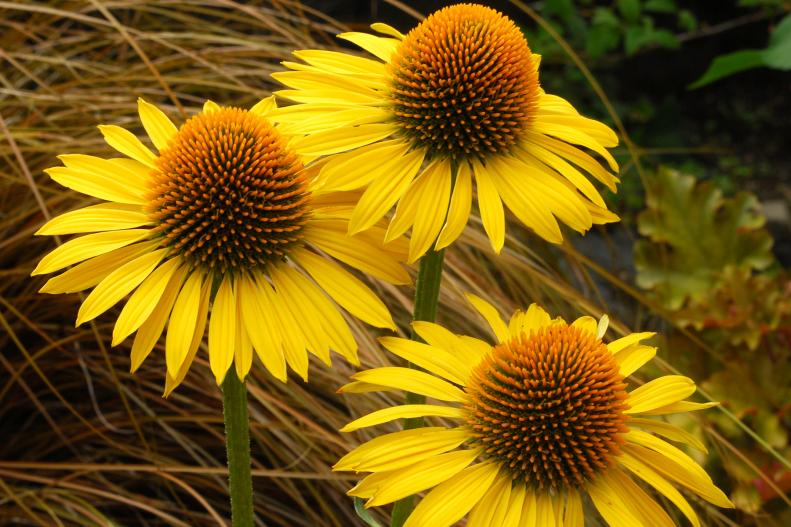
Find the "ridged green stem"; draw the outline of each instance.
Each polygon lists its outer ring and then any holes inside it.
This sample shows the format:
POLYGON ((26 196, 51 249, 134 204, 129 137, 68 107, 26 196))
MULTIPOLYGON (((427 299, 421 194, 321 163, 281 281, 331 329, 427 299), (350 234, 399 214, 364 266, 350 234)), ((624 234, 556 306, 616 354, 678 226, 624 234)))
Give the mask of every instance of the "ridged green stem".
MULTIPOLYGON (((443 265, 444 249, 439 251, 430 250, 420 260, 416 283, 413 317, 413 321, 418 320, 434 322, 436 318, 443 265)), ((414 508, 414 496, 410 496, 395 503, 391 517, 391 527, 402 527, 407 518, 414 508)), ((406 404, 425 404, 425 397, 414 393, 406 393, 406 404)), ((423 426, 423 418, 405 419, 404 429, 415 429, 423 426)), ((422 340, 413 330, 410 337, 413 340, 422 340)))
POLYGON ((236 371, 232 368, 227 374, 222 386, 224 419, 232 519, 232 527, 253 527, 253 511, 250 443, 246 387, 237 376, 236 371))

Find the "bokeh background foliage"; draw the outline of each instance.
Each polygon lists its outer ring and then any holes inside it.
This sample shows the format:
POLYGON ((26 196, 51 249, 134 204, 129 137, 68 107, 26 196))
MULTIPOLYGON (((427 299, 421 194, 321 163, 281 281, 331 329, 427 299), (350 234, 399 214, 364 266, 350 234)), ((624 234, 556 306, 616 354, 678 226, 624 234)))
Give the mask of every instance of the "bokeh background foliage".
MULTIPOLYGON (((466 307, 460 293, 470 290, 500 305, 504 313, 536 301, 564 316, 610 313, 613 337, 628 329, 662 331, 656 374, 677 371, 697 379, 705 397, 723 401, 723 407, 680 422, 709 446, 706 467, 738 506, 726 513, 696 502, 707 525, 791 525, 789 434, 791 427, 791 280, 789 276, 788 172, 789 72, 761 67, 688 91, 718 56, 772 45, 790 6, 782 0, 744 0, 712 3, 675 0, 546 0, 542 2, 490 2, 520 23, 533 49, 543 55, 542 81, 547 90, 570 99, 578 108, 617 127, 621 136, 622 191, 606 197, 624 221, 551 248, 513 222, 503 255, 495 259, 475 217, 460 242, 448 252, 440 320, 453 330, 484 337, 484 326, 466 307)), ((275 88, 268 76, 294 48, 339 46, 332 35, 380 19, 406 30, 436 2, 331 2, 199 0, 0 2, 0 343, 0 525, 225 525, 228 517, 220 400, 204 356, 171 398, 162 399, 164 360, 161 348, 131 377, 126 345, 110 350, 111 316, 79 328, 73 326, 79 295, 37 295, 43 280, 27 276, 53 242, 31 237, 46 217, 86 204, 84 198, 52 184, 42 172, 63 152, 111 154, 94 125, 111 122, 142 132, 135 114, 138 95, 160 105, 176 120, 191 115, 205 98, 246 107, 275 88)), ((339 359, 334 370, 312 364, 309 385, 293 378, 284 386, 255 366, 248 382, 251 404, 256 509, 260 525, 317 526, 364 525, 344 493, 353 478, 331 473, 329 466, 367 434, 342 435, 335 431, 351 418, 386 405, 375 397, 335 395, 352 370, 339 359)), ((407 329, 412 290, 376 284, 403 331, 407 329)), ((374 332, 356 325, 364 367, 393 363, 377 346, 374 332)))

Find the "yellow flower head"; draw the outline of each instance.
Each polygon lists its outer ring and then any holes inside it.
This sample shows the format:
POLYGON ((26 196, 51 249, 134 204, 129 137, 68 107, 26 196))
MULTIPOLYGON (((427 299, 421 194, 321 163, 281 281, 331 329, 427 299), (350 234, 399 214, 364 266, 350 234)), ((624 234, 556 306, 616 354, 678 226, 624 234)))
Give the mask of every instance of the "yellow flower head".
POLYGON ((96 318, 131 293, 114 326, 113 346, 136 332, 131 353, 131 368, 134 372, 153 349, 166 325, 167 394, 183 380, 200 346, 208 322, 209 363, 219 385, 233 362, 241 380, 249 373, 254 351, 273 376, 285 382, 287 365, 307 379, 309 351, 329 365, 331 349, 357 364, 355 340, 338 307, 377 327, 395 327, 386 307, 367 286, 327 256, 391 283, 408 283, 409 276, 401 264, 406 255, 405 240, 383 246, 383 228, 349 238, 347 225, 355 198, 347 193, 314 195, 314 177, 266 115, 276 108, 271 97, 246 110, 208 103, 178 129, 161 110, 140 99, 139 115, 158 156, 130 132, 117 126, 100 126, 107 143, 126 157, 108 159, 74 154, 59 156, 64 165, 46 171, 58 183, 106 202, 63 214, 46 223, 36 234, 56 235, 90 233, 66 242, 43 258, 32 274, 52 273, 76 265, 45 283, 42 293, 68 293, 94 288, 78 310, 77 325, 96 318))
POLYGON ((516 312, 506 325, 492 305, 470 294, 469 299, 487 321, 496 337, 494 346, 467 336, 456 335, 434 323, 415 321, 413 328, 426 344, 389 336, 380 340, 387 349, 427 371, 395 367, 378 368, 359 373, 341 391, 354 393, 396 388, 437 400, 436 404, 404 405, 376 411, 345 426, 344 432, 404 418, 439 416, 456 423, 453 427, 428 427, 385 434, 360 446, 342 458, 333 469, 372 472, 348 493, 368 500, 367 507, 386 504, 433 487, 420 502, 406 522, 406 527, 448 527, 468 514, 467 527, 499 527, 505 525, 583 527, 583 495, 587 494, 603 519, 612 527, 671 527, 675 525, 668 513, 632 479, 637 477, 673 503, 696 526, 700 525, 697 515, 675 486, 679 486, 720 507, 733 506, 695 461, 665 439, 706 450, 697 438, 667 422, 646 417, 706 409, 714 404, 684 401, 695 392, 695 383, 684 376, 662 376, 628 392, 625 379, 654 357, 656 349, 641 342, 654 334, 635 333, 606 344, 601 340, 607 324, 585 316, 569 324, 533 304, 526 312, 516 312))
POLYGON ((565 99, 544 93, 539 84, 539 56, 532 53, 519 28, 512 21, 492 8, 471 4, 460 4, 438 10, 405 35, 381 23, 371 27, 381 34, 347 33, 338 35, 374 55, 378 60, 338 52, 311 50, 294 52, 304 63, 284 62, 291 71, 277 73, 273 76, 289 88, 276 94, 301 104, 278 109, 271 117, 292 133, 303 135, 291 144, 309 158, 327 157, 322 163, 317 192, 365 189, 348 225, 352 234, 374 225, 397 203, 386 237, 391 240, 412 228, 409 258, 413 262, 430 248, 440 249, 451 244, 462 233, 471 211, 474 179, 482 222, 496 253, 504 245, 505 221, 503 204, 540 236, 556 244, 562 241, 559 221, 582 233, 593 225, 615 221, 587 174, 615 191, 617 164, 607 149, 618 144, 615 133, 602 123, 581 116, 565 99), (601 157, 608 164, 608 170, 587 150, 601 157))

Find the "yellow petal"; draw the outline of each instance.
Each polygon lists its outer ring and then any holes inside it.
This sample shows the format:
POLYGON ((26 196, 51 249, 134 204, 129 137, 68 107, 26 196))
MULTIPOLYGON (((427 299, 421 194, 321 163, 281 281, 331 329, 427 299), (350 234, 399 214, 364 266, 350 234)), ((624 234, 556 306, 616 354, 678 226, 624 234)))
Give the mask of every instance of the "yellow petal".
POLYGON ((338 129, 334 129, 316 133, 303 138, 295 139, 290 143, 291 147, 302 155, 309 156, 319 156, 335 154, 367 145, 386 138, 392 134, 395 130, 392 123, 376 123, 338 129))
POLYGON ((484 462, 466 468, 450 479, 437 486, 423 498, 406 521, 403 527, 433 526, 440 527, 449 527, 463 517, 485 494, 493 482, 498 472, 498 464, 490 462, 484 462))
POLYGON ((392 337, 380 337, 379 342, 389 351, 426 370, 459 385, 463 385, 468 377, 473 364, 465 364, 458 358, 444 349, 402 338, 392 337))
POLYGON ((272 306, 274 314, 277 318, 283 339, 283 349, 287 363, 303 380, 307 381, 309 364, 306 349, 308 345, 302 328, 295 318, 280 292, 264 284, 265 280, 259 276, 259 288, 266 296, 265 302, 272 306))
POLYGON ((641 341, 655 336, 655 332, 644 332, 642 333, 633 333, 611 342, 607 345, 609 350, 614 354, 616 354, 625 349, 641 341))
POLYGON ((116 230, 128 229, 145 225, 152 222, 147 215, 141 211, 140 206, 116 203, 103 203, 64 213, 53 218, 40 228, 35 235, 57 235, 116 230))
POLYGON ((276 378, 282 382, 286 382, 287 378, 285 357, 282 348, 282 337, 276 320, 271 307, 268 303, 266 294, 261 292, 257 283, 244 276, 240 278, 237 292, 241 306, 240 311, 243 320, 243 324, 251 341, 257 355, 268 371, 276 378))
POLYGON ((411 405, 401 405, 387 408, 373 412, 365 416, 355 420, 340 429, 341 432, 350 432, 362 428, 374 426, 398 419, 402 419, 429 416, 435 416, 461 419, 464 415, 462 408, 424 404, 413 404, 411 405))
POLYGON ((405 35, 393 27, 389 25, 379 22, 370 25, 371 29, 379 33, 401 40, 405 39, 405 35))
POLYGON ((575 490, 569 490, 566 499, 563 522, 562 527, 584 527, 584 516, 582 502, 579 493, 575 490))
POLYGON ((400 469, 434 456, 454 449, 468 439, 468 432, 460 428, 449 429, 442 427, 424 427, 416 429, 400 431, 379 436, 359 446, 347 454, 332 467, 334 471, 346 471, 351 470, 376 472, 400 469))
POLYGON ((345 53, 333 51, 319 50, 301 50, 292 52, 294 55, 309 64, 335 73, 356 74, 374 74, 385 75, 384 65, 380 62, 374 60, 345 53))
POLYGON ((424 372, 402 367, 382 367, 363 371, 352 375, 352 379, 372 384, 391 387, 445 401, 456 402, 467 402, 467 395, 455 386, 430 374, 424 372))
POLYGON ((623 447, 625 452, 634 456, 650 466, 666 478, 670 479, 694 492, 715 505, 726 508, 732 508, 733 504, 727 498, 713 483, 707 473, 690 457, 679 449, 652 435, 642 431, 632 429, 626 436, 627 443, 623 447))
POLYGON ((243 383, 251 368, 253 355, 253 345, 241 318, 241 312, 242 306, 238 292, 239 286, 238 280, 236 283, 237 290, 236 299, 237 303, 236 307, 237 311, 235 349, 234 354, 234 364, 237 376, 243 383))
POLYGON ((600 194, 589 180, 580 172, 574 167, 559 156, 553 153, 542 146, 528 141, 522 145, 526 152, 533 156, 539 161, 547 165, 559 173, 570 182, 595 204, 601 207, 606 207, 605 203, 600 194))
POLYGON ((664 437, 670 440, 687 444, 705 453, 708 451, 702 441, 692 434, 670 423, 653 419, 635 418, 634 417, 629 419, 629 426, 639 428, 664 437))
POLYGON ((106 311, 137 287, 145 278, 149 276, 166 254, 169 249, 161 249, 141 256, 121 266, 107 276, 85 299, 78 312, 76 324, 78 326, 85 322, 93 319, 106 311))
POLYGON ((489 172, 478 160, 473 162, 473 170, 475 176, 480 213, 484 228, 490 240, 495 253, 499 254, 504 244, 505 236, 505 226, 504 213, 501 199, 494 184, 492 177, 489 172))
POLYGON ((586 486, 588 493, 592 500, 596 508, 610 527, 650 527, 642 523, 623 501, 621 497, 607 484, 606 476, 602 475, 591 482, 586 486))
POLYGON ((448 246, 456 240, 462 233, 468 221, 471 208, 472 194, 471 171, 468 163, 462 163, 457 172, 446 220, 437 240, 434 250, 439 250, 448 246))
POLYGON ((132 345, 130 360, 130 371, 134 373, 150 353, 157 342, 167 322, 176 299, 187 273, 187 266, 182 266, 172 275, 161 297, 152 312, 138 330, 132 345))
POLYGON ((99 125, 98 127, 108 145, 123 154, 148 166, 154 170, 156 167, 155 162, 156 157, 136 136, 124 128, 114 125, 99 125))
POLYGON ((113 177, 112 172, 102 173, 91 172, 81 169, 69 167, 54 167, 44 171, 54 180, 63 186, 87 195, 117 203, 129 204, 141 206, 146 202, 142 188, 136 187, 133 182, 120 178, 113 177))
POLYGON ((338 34, 337 37, 346 40, 355 44, 366 51, 379 58, 385 62, 389 62, 391 56, 400 42, 399 40, 391 38, 385 38, 365 33, 352 32, 338 34))
MULTIPOLYGON (((478 502, 471 510, 467 523, 467 527, 480 527, 503 526, 504 520, 509 511, 509 506, 511 493, 514 489, 512 485, 512 480, 506 472, 500 472, 488 490, 478 502)), ((521 515, 522 507, 521 502, 517 513, 521 515)), ((522 500, 524 500, 524 492, 522 492, 522 500)))
POLYGON ((620 373, 625 377, 631 375, 655 356, 657 351, 656 347, 637 344, 618 352, 614 357, 615 361, 620 367, 620 373))
POLYGON ((386 306, 371 289, 358 279, 333 262, 308 251, 302 251, 297 255, 296 260, 311 276, 321 288, 325 291, 340 305, 354 316, 376 327, 389 328, 395 330, 395 325, 386 306))
POLYGON ((650 410, 642 412, 642 415, 664 415, 678 413, 683 413, 708 409, 719 405, 719 402, 696 403, 687 401, 680 401, 675 403, 674 403, 650 410))
POLYGON ((200 271, 193 271, 184 284, 175 301, 170 318, 166 339, 166 358, 167 370, 171 377, 176 377, 181 366, 187 357, 198 320, 203 276, 200 271))
POLYGON ((368 231, 354 236, 347 236, 348 222, 341 220, 314 220, 307 225, 305 239, 331 256, 358 270, 394 284, 407 284, 411 282, 409 275, 396 256, 390 252, 380 243, 376 243, 367 235, 368 231))
POLYGON ((598 323, 593 317, 589 316, 584 316, 575 320, 571 325, 572 327, 576 327, 593 335, 597 334, 598 323))
POLYGON ((536 495, 536 525, 543 527, 557 527, 554 504, 554 499, 548 493, 539 491, 536 495))
POLYGON ((523 503, 522 514, 519 525, 519 527, 544 527, 537 523, 537 501, 536 496, 531 490, 526 490, 525 498, 523 503))
POLYGON ((273 94, 272 96, 268 97, 262 99, 252 107, 250 108, 250 112, 258 115, 265 116, 277 108, 277 103, 276 98, 273 94))
POLYGON ((159 244, 158 240, 151 242, 145 242, 129 245, 92 258, 75 266, 61 274, 48 280, 38 292, 51 294, 70 293, 85 290, 98 284, 113 271, 122 265, 141 255, 152 251, 159 244))
POLYGON ((558 138, 568 143, 579 145, 589 149, 595 152, 605 159, 612 170, 617 172, 618 168, 618 164, 609 152, 605 149, 603 145, 584 131, 567 125, 549 122, 543 118, 537 118, 532 125, 532 129, 536 132, 541 133, 558 138))
POLYGON ((203 106, 202 111, 204 113, 208 114, 220 110, 220 106, 214 102, 210 100, 206 100, 203 106))
POLYGON ((349 491, 348 495, 370 498, 366 505, 368 507, 383 505, 413 494, 434 486, 453 477, 470 464, 479 454, 479 450, 458 450, 436 455, 400 469, 372 474, 362 480, 359 484, 349 491))
POLYGON ((630 407, 623 413, 630 414, 638 414, 680 401, 693 394, 696 389, 694 382, 687 377, 675 375, 657 378, 630 392, 627 402, 630 407))
POLYGON ((205 331, 209 309, 209 304, 211 289, 211 282, 206 280, 201 289, 198 313, 197 322, 186 358, 183 362, 176 376, 172 377, 169 373, 166 373, 166 383, 163 396, 168 397, 171 392, 180 384, 186 376, 202 341, 205 331))
POLYGON ((541 307, 534 303, 529 306, 526 312, 517 311, 509 322, 509 330, 510 334, 515 336, 524 333, 528 335, 537 330, 550 324, 552 320, 549 314, 541 307))
MULTIPOLYGON (((420 200, 420 205, 416 210, 414 216, 414 224, 410 240, 409 262, 412 263, 422 256, 437 239, 447 215, 450 197, 451 183, 451 169, 449 160, 440 160, 426 168, 419 178, 413 182, 407 194, 412 192, 421 193, 420 200)), ((406 199, 406 194, 402 200, 406 199)))
POLYGON ((637 476, 653 487, 678 507, 681 512, 688 518, 693 527, 700 527, 700 522, 697 515, 684 497, 666 480, 651 468, 640 460, 628 453, 622 452, 618 459, 621 465, 625 467, 637 476))
POLYGON ((160 152, 167 147, 170 141, 177 133, 177 128, 167 116, 157 107, 139 98, 138 101, 138 110, 141 121, 149 137, 154 145, 160 152))
POLYGON ((526 131, 525 136, 526 142, 538 144, 550 151, 573 163, 589 173, 595 178, 606 185, 612 191, 616 191, 616 184, 619 180, 602 166, 596 159, 574 146, 543 134, 530 131, 526 131))
POLYGON ((510 338, 508 327, 504 322, 497 311, 496 308, 483 299, 473 294, 465 294, 465 296, 475 309, 480 313, 490 326, 498 342, 504 342, 510 338))
POLYGON ((349 233, 353 234, 364 230, 370 227, 380 220, 404 194, 416 175, 423 161, 425 154, 424 149, 416 149, 399 158, 398 164, 392 168, 392 172, 384 177, 377 178, 367 188, 360 199, 349 222, 349 233))
POLYGON ((175 257, 158 266, 138 287, 127 302, 119 315, 113 330, 112 344, 114 347, 135 331, 147 320, 161 299, 172 277, 181 265, 181 258, 175 257))
POLYGON ((675 527, 676 525, 664 509, 628 476, 618 469, 612 469, 605 477, 606 483, 614 494, 618 495, 630 511, 641 520, 642 524, 651 527, 675 527))
POLYGON ((226 374, 232 363, 236 347, 237 325, 237 319, 235 291, 235 286, 230 278, 226 277, 219 286, 212 306, 209 327, 209 340, 208 338, 210 366, 218 385, 222 384, 226 374))
POLYGON ((68 266, 109 252, 142 240, 150 235, 150 229, 129 229, 127 230, 102 232, 90 234, 71 240, 61 245, 44 257, 30 275, 45 274, 60 270, 68 266))

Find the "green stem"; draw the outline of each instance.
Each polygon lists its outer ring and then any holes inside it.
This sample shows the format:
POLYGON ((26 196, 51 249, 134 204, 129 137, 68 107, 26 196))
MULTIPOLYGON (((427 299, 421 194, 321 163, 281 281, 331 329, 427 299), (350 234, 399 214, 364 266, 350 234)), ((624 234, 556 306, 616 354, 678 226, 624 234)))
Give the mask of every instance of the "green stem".
MULTIPOLYGON (((439 251, 430 250, 421 258, 417 276, 414 302, 413 321, 418 320, 434 322, 436 318, 443 265, 444 249, 439 251)), ((391 516, 391 527, 401 527, 404 523, 414 508, 414 496, 410 496, 395 503, 391 516)), ((424 396, 412 393, 406 393, 406 404, 422 404, 426 401, 424 396)), ((405 419, 404 429, 415 429, 423 426, 423 418, 405 419)), ((413 330, 410 337, 413 340, 422 340, 413 330)), ((411 363, 409 367, 414 367, 411 363)))
POLYGON ((239 379, 233 368, 227 374, 222 386, 224 419, 231 505, 233 527, 253 527, 253 507, 249 428, 246 387, 239 379))

